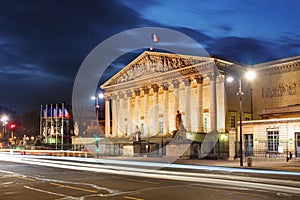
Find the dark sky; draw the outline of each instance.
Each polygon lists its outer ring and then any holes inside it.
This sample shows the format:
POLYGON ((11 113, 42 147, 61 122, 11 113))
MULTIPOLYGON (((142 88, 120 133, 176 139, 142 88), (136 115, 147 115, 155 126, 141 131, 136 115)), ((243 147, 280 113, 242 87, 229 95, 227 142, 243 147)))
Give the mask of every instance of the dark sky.
MULTIPOLYGON (((171 1, 151 0, 144 1, 134 0, 115 1, 81 0, 0 0, 0 105, 5 106, 20 113, 24 112, 30 109, 39 109, 40 104, 47 104, 65 101, 71 103, 73 85, 78 70, 85 57, 100 43, 111 36, 130 29, 142 27, 162 27, 177 30, 191 37, 200 43, 209 54, 213 54, 234 61, 247 64, 253 64, 296 55, 300 54, 300 14, 299 9, 300 1, 296 0, 226 0, 222 1, 202 0, 171 1)), ((111 71, 117 71, 133 57, 131 55, 126 61, 126 56, 114 64, 111 71)))

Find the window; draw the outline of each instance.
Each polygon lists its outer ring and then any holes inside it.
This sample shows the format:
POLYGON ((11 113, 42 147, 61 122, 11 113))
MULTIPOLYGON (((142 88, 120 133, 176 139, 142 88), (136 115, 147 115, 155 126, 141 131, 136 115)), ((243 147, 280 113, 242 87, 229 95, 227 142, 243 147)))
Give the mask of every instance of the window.
POLYGON ((268 151, 278 152, 276 151, 278 151, 279 141, 279 131, 268 131, 268 151))
POLYGON ((164 125, 163 121, 159 121, 159 133, 162 134, 163 134, 163 129, 164 125))
POLYGON ((144 135, 144 123, 141 123, 141 135, 144 135))
POLYGON ((230 128, 235 128, 236 126, 235 116, 230 116, 230 128))
POLYGON ((204 131, 207 132, 208 128, 208 121, 206 116, 204 119, 204 131))

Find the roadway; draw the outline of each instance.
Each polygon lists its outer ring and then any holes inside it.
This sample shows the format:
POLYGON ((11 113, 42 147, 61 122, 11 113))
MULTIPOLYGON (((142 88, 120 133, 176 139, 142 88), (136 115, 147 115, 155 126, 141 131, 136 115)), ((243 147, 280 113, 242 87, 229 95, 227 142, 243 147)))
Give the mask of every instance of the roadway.
POLYGON ((267 170, 245 170, 233 168, 215 168, 211 166, 208 169, 203 166, 198 168, 188 165, 164 165, 160 168, 157 167, 162 163, 156 163, 148 162, 144 165, 142 162, 94 159, 71 158, 40 156, 28 156, 0 154, 0 189, 1 199, 89 199, 131 199, 135 200, 144 199, 212 199, 216 200, 233 199, 300 199, 300 174, 280 171, 276 172, 267 170))

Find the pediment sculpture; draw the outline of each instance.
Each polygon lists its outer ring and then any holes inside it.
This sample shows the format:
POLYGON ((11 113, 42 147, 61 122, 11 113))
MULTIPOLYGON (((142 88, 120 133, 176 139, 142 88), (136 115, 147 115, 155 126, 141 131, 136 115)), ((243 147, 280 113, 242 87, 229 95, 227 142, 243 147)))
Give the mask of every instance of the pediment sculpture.
POLYGON ((145 54, 145 55, 132 64, 129 69, 122 71, 124 72, 121 71, 119 76, 116 80, 117 83, 120 83, 136 79, 140 77, 165 72, 182 68, 196 64, 201 63, 206 61, 200 59, 196 59, 195 57, 171 56, 160 54, 153 55, 145 54))

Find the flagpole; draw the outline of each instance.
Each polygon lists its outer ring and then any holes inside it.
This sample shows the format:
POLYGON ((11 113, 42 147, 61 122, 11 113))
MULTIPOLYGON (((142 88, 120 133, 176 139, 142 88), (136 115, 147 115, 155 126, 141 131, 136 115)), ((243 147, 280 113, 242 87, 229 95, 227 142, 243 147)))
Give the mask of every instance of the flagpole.
POLYGON ((55 120, 56 130, 55 134, 56 138, 56 149, 57 151, 58 143, 57 139, 58 141, 58 135, 57 137, 58 131, 58 104, 56 104, 55 116, 56 116, 55 120))
POLYGON ((61 150, 63 150, 63 146, 64 140, 63 142, 64 138, 63 140, 64 132, 64 103, 62 103, 62 118, 61 133, 61 150))
POLYGON ((50 109, 50 143, 52 147, 52 140, 53 126, 53 106, 51 103, 50 107, 51 111, 50 109))
POLYGON ((159 42, 160 40, 159 36, 153 33, 151 33, 151 42, 150 51, 153 51, 153 47, 155 42, 159 42))
POLYGON ((45 121, 46 125, 45 136, 45 142, 47 145, 48 141, 48 105, 46 105, 46 113, 45 118, 46 116, 45 121))
POLYGON ((153 38, 154 36, 153 35, 155 34, 151 33, 151 40, 150 47, 150 51, 153 51, 153 45, 154 41, 153 38))
POLYGON ((40 107, 40 136, 42 140, 42 120, 43 112, 42 114, 43 110, 42 105, 40 107))

